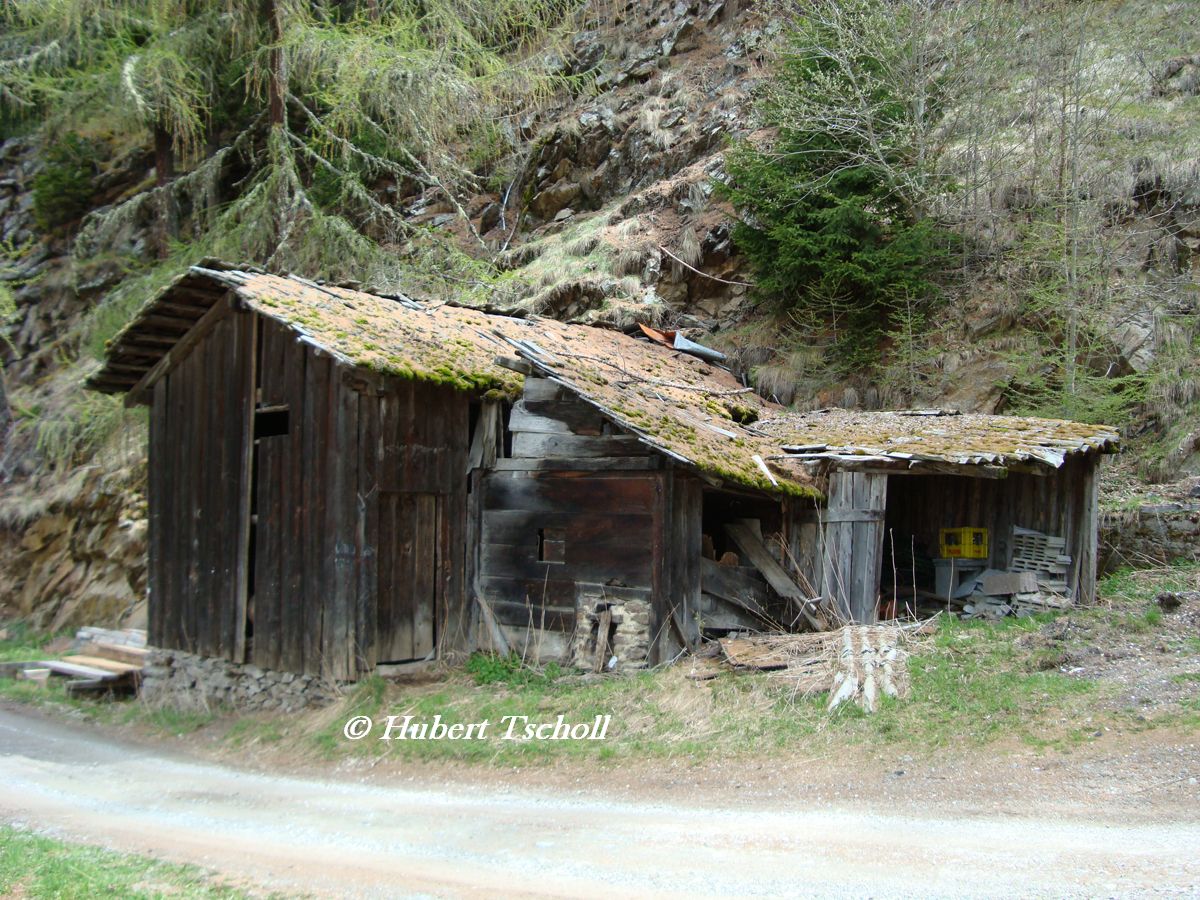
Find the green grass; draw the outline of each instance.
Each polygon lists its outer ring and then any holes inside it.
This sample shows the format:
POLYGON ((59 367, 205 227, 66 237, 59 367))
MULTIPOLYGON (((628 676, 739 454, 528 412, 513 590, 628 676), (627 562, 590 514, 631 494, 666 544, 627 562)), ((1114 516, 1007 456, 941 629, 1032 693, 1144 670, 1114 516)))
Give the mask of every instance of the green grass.
MULTIPOLYGON (((691 682, 679 668, 612 677, 585 675, 553 665, 531 668, 518 658, 476 654, 462 667, 421 683, 393 683, 375 676, 352 686, 333 706, 289 716, 154 707, 138 702, 110 703, 65 699, 60 684, 44 686, 0 680, 0 696, 24 702, 68 706, 96 721, 138 727, 168 737, 204 732, 234 749, 272 748, 328 760, 348 758, 449 761, 498 766, 540 765, 564 759, 609 765, 635 759, 682 759, 687 761, 771 754, 784 750, 827 752, 858 745, 917 752, 1015 739, 1035 748, 1067 746, 1104 726, 1139 730, 1161 726, 1200 727, 1200 705, 1158 710, 1151 717, 1132 717, 1117 699, 1122 685, 1068 673, 1074 659, 1116 640, 1151 647, 1164 643, 1197 659, 1176 681, 1200 681, 1200 637, 1181 636, 1154 600, 1159 591, 1186 589, 1200 580, 1200 564, 1187 564, 1158 570, 1118 573, 1101 580, 1101 604, 1057 618, 1047 615, 993 622, 942 619, 935 633, 910 646, 910 693, 903 701, 884 698, 874 716, 848 706, 827 714, 824 695, 794 697, 785 681, 767 674, 726 674, 707 682, 691 682), (534 722, 552 722, 561 714, 568 723, 591 722, 598 715, 612 716, 607 741, 511 741, 498 739, 505 716, 527 716, 534 722), (487 740, 379 740, 389 715, 414 717, 414 722, 491 723, 487 740), (347 740, 342 727, 353 716, 371 717, 373 732, 361 741, 347 740)), ((0 647, 0 654, 23 655, 16 647, 35 648, 42 640, 18 629, 0 647)))
POLYGON ((34 661, 47 656, 44 647, 56 636, 48 633, 42 634, 35 631, 26 623, 22 621, 5 625, 6 638, 0 639, 0 662, 34 661))
POLYGON ((119 853, 42 836, 0 824, 0 896, 38 898, 58 900, 90 900, 97 897, 148 898, 239 898, 250 895, 214 880, 211 874, 195 866, 163 863, 146 857, 119 853))
POLYGON ((567 757, 606 762, 630 758, 706 758, 761 754, 806 745, 871 743, 934 749, 965 741, 979 744, 1015 735, 1038 747, 1067 740, 1079 730, 1069 723, 1085 717, 1097 689, 1095 682, 1052 671, 1058 662, 1020 646, 1016 639, 1043 626, 1047 616, 991 624, 948 621, 910 660, 911 694, 906 700, 884 700, 875 715, 868 716, 856 707, 845 707, 830 716, 825 710, 825 697, 795 698, 784 681, 764 674, 729 674, 696 685, 677 671, 649 672, 621 678, 592 679, 566 673, 553 678, 515 673, 504 659, 470 662, 467 674, 454 674, 432 686, 396 686, 372 679, 357 687, 308 739, 320 755, 334 759, 348 754, 406 759, 444 759, 510 765, 533 764, 567 757), (494 736, 504 716, 524 715, 535 721, 552 721, 560 713, 569 722, 586 722, 601 714, 613 716, 606 742, 429 741, 379 741, 387 715, 410 715, 419 723, 440 715, 444 723, 489 721, 494 736), (375 731, 362 741, 347 741, 340 729, 352 715, 375 719, 375 731))

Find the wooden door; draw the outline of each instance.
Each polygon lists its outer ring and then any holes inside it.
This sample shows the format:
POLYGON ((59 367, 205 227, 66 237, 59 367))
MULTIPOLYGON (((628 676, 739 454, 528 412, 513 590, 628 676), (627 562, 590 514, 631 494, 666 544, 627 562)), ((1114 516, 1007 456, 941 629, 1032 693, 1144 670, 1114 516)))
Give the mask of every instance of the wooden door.
POLYGON ((437 612, 445 595, 447 573, 450 561, 446 495, 430 493, 408 493, 381 491, 379 504, 378 587, 376 659, 379 664, 424 659, 432 653, 436 644, 436 626, 437 612))
POLYGON ((845 620, 860 623, 873 623, 876 619, 881 567, 887 492, 887 475, 850 472, 834 472, 829 476, 828 505, 821 517, 824 538, 821 595, 835 600, 836 608, 845 620))

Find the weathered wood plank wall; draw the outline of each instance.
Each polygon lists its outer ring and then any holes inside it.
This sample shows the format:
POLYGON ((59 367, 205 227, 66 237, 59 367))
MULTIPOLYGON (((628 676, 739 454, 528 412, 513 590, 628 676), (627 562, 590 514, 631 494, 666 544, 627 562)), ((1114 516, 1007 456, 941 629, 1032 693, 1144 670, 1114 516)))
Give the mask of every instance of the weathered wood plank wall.
POLYGON ((463 475, 467 450, 469 397, 451 388, 400 380, 355 378, 276 323, 264 322, 261 404, 265 409, 286 405, 290 412, 288 435, 259 439, 259 490, 257 502, 254 657, 259 665, 349 679, 378 663, 426 658, 439 642, 463 641, 466 487, 463 475), (258 627, 258 608, 264 610, 263 627, 258 627))
POLYGON ((396 380, 355 378, 276 322, 239 312, 218 323, 155 387, 151 416, 151 631, 154 644, 241 661, 244 657, 263 667, 349 680, 379 662, 426 657, 439 642, 465 644, 466 481, 465 477, 470 398, 450 388, 396 380), (263 428, 268 416, 286 415, 286 427, 263 428))
POLYGON ((150 539, 150 639, 155 645, 241 661, 248 543, 238 537, 248 534, 248 509, 244 502, 250 484, 246 453, 254 360, 255 320, 248 313, 226 316, 178 365, 155 383, 151 414, 149 486, 153 522, 150 539))
POLYGON ((836 472, 829 475, 828 504, 821 516, 823 543, 821 547, 821 596, 831 599, 842 617, 849 621, 870 623, 876 619, 888 476, 856 472, 836 472))
POLYGON ((481 477, 478 589, 500 623, 519 641, 530 643, 534 632, 557 632, 563 636, 547 645, 561 650, 576 621, 576 605, 579 595, 601 596, 606 588, 640 591, 650 600, 669 574, 663 571, 664 474, 661 462, 648 448, 626 435, 614 434, 598 412, 546 379, 527 378, 523 397, 511 411, 512 455, 481 477))

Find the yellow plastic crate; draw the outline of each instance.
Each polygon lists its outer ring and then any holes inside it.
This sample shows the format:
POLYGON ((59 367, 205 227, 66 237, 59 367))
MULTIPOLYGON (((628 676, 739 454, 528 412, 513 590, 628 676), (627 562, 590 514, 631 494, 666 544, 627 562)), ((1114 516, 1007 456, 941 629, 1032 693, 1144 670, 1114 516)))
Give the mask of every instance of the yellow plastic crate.
POLYGON ((986 559, 989 555, 988 542, 988 532, 987 528, 963 527, 956 528, 945 528, 940 530, 940 550, 942 558, 986 559))

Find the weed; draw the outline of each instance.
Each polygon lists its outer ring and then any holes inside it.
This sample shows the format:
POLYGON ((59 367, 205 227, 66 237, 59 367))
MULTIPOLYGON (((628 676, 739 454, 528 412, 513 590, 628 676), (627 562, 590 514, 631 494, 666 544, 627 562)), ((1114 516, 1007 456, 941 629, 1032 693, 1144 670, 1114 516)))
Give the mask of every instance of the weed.
POLYGON ((485 653, 473 653, 466 663, 466 670, 472 677, 477 685, 482 685, 502 683, 511 686, 525 686, 537 684, 550 684, 561 675, 561 670, 557 663, 551 662, 540 670, 526 665, 518 654, 512 652, 507 656, 485 653))

